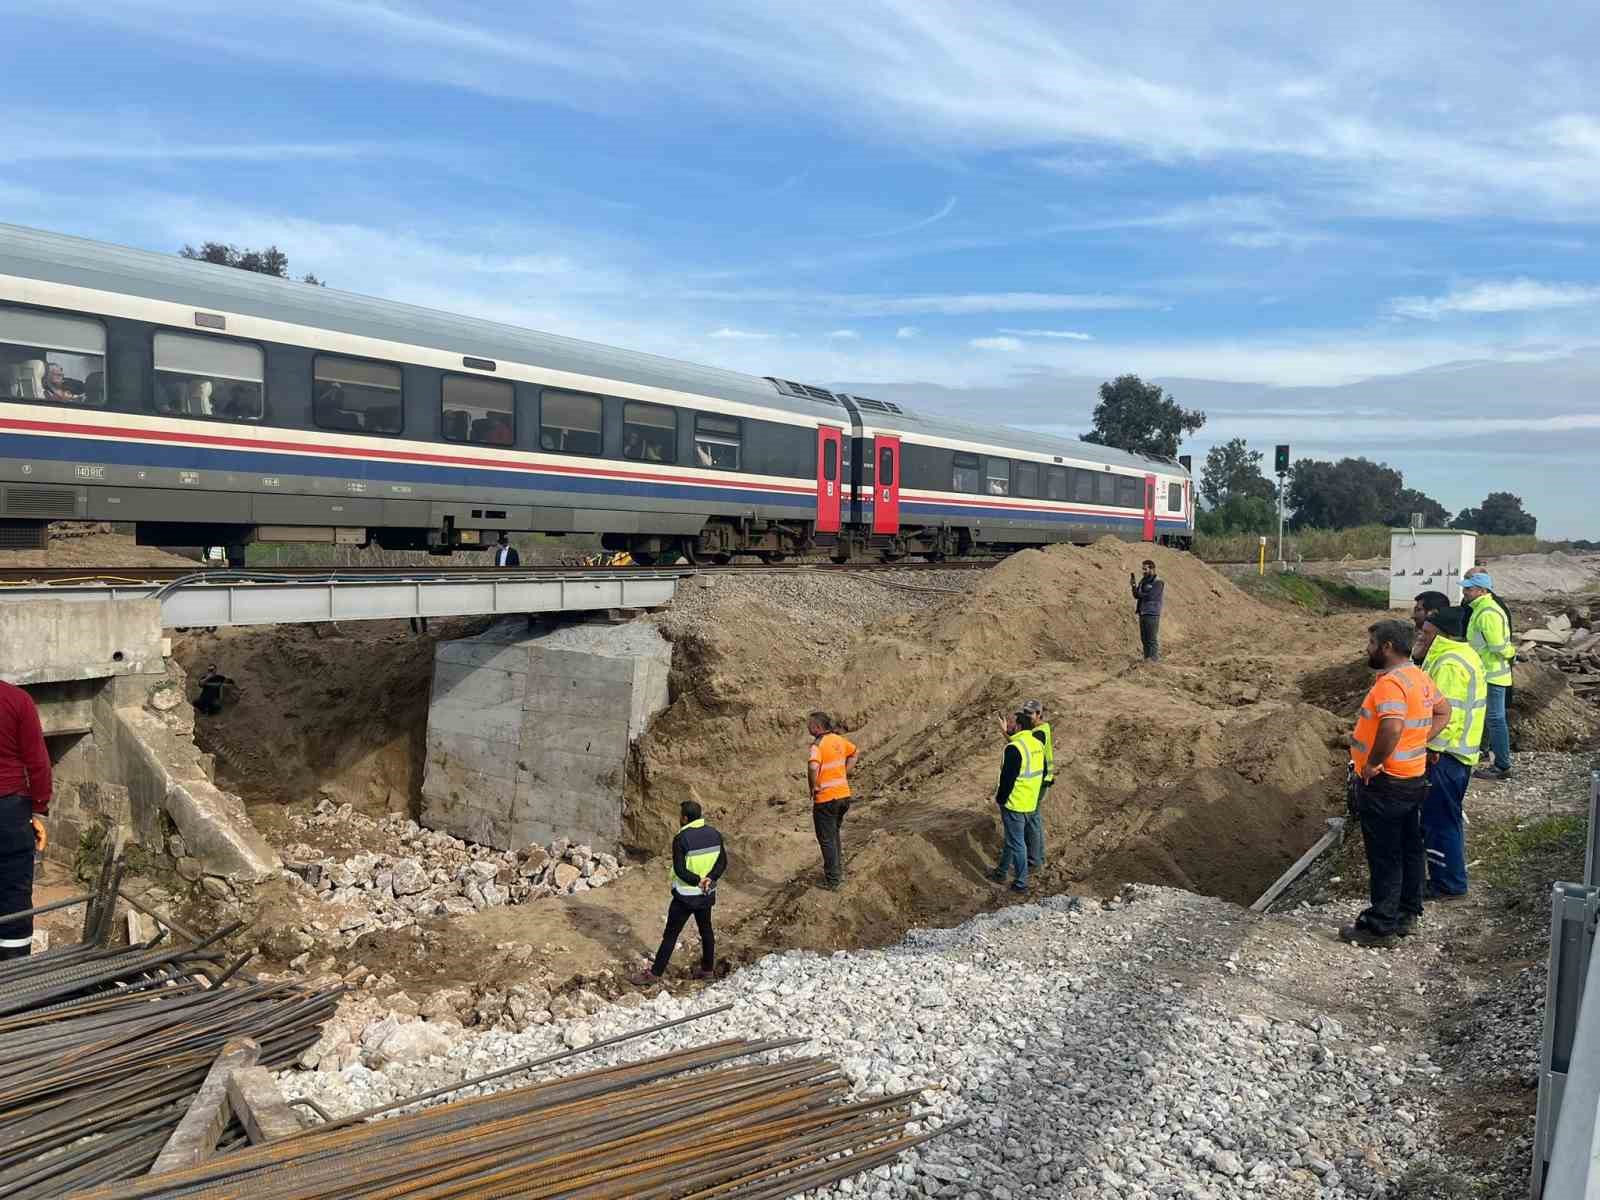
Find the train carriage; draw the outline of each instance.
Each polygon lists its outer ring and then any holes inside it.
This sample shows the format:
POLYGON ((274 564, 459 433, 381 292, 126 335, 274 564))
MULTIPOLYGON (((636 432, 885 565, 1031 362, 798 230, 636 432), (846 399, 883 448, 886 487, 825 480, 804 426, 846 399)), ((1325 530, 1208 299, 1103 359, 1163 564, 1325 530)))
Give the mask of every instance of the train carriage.
POLYGON ((725 559, 731 556, 973 554, 1103 535, 1187 543, 1194 521, 1189 473, 1177 464, 997 426, 977 427, 921 416, 891 404, 785 380, 747 376, 202 263, 0 225, 0 544, 28 544, 50 519, 131 521, 145 544, 242 546, 252 541, 332 541, 449 552, 488 544, 499 530, 597 534, 637 558, 725 559))

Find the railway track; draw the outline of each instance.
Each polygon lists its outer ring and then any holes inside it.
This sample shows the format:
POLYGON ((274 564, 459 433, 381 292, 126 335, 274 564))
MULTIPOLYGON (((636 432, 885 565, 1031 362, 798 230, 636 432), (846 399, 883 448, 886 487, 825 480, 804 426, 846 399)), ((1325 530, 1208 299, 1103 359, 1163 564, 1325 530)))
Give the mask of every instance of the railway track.
POLYGON ((166 583, 181 580, 205 581, 209 577, 235 582, 256 578, 266 581, 314 579, 337 579, 341 581, 494 577, 503 580, 582 576, 615 577, 799 571, 863 572, 985 569, 996 565, 999 559, 971 559, 936 562, 863 563, 804 562, 636 567, 537 565, 508 570, 482 566, 230 569, 196 564, 192 567, 138 566, 92 567, 0 567, 0 586, 26 584, 166 583))

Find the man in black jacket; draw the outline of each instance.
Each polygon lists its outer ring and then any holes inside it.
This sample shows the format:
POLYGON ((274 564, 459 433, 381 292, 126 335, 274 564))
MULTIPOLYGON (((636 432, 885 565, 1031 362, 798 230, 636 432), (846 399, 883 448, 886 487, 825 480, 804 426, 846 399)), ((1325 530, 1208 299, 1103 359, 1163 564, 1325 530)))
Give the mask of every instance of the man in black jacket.
POLYGON ((1157 577, 1155 562, 1147 559, 1142 563, 1143 577, 1137 581, 1130 573, 1130 585, 1136 604, 1136 612, 1145 661, 1155 661, 1159 659, 1159 628, 1164 596, 1164 582, 1157 577))
POLYGON ((728 860, 720 833, 703 819, 703 809, 696 801, 684 801, 679 808, 683 824, 672 843, 672 864, 669 877, 672 895, 663 936, 652 967, 633 976, 633 982, 639 986, 651 986, 661 981, 685 924, 692 915, 696 922, 702 945, 702 964, 694 974, 695 979, 711 979, 715 973, 715 943, 711 917, 716 883, 726 869, 728 860))
POLYGON ((504 532, 500 532, 494 550, 494 565, 498 568, 520 568, 520 557, 516 547, 510 545, 508 535, 504 532))

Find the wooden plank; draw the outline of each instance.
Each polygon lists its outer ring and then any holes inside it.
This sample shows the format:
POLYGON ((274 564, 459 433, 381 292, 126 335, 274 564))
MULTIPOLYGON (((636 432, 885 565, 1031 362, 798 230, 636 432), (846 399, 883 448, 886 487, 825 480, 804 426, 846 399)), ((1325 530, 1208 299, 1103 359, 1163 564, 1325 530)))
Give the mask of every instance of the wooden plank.
POLYGON ((209 1159, 231 1116, 227 1086, 227 1082, 235 1070, 253 1066, 259 1058, 260 1047, 253 1039, 241 1038, 227 1042, 216 1059, 186 1113, 168 1140, 151 1169, 151 1175, 193 1167, 209 1159))
POLYGON ((228 1097, 234 1113, 244 1127, 252 1145, 292 1136, 304 1129, 297 1116, 284 1100, 269 1070, 259 1066, 251 1066, 231 1072, 227 1084, 228 1097))
POLYGON ((1261 913, 1266 911, 1275 900, 1292 884, 1301 877, 1313 862, 1331 846, 1343 839, 1346 818, 1327 818, 1329 830, 1250 906, 1251 911, 1261 913))

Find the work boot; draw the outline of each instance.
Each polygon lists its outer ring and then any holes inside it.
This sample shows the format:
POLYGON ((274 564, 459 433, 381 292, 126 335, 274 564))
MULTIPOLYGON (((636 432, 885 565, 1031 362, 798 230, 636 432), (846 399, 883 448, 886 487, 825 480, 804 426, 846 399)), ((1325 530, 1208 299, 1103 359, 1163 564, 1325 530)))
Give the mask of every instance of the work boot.
POLYGON ((1028 884, 1022 880, 1017 880, 1011 885, 1011 890, 1016 893, 1026 893, 1028 890, 1028 884))
POLYGON ((1408 916, 1401 919, 1397 926, 1395 933, 1398 938, 1409 938, 1416 933, 1421 922, 1420 918, 1408 916))
POLYGON ((1473 778, 1497 781, 1504 780, 1511 776, 1511 768, 1501 768, 1491 765, 1477 768, 1473 773, 1473 778))
POLYGON ((1392 948, 1397 944, 1398 935, 1394 933, 1379 933, 1359 924, 1353 924, 1342 927, 1338 932, 1341 940, 1359 947, 1374 948, 1392 948))
POLYGON ((1439 889, 1430 888, 1425 893, 1425 899, 1429 902, 1442 902, 1446 903, 1465 899, 1467 895, 1466 891, 1460 892, 1450 892, 1439 889))
POLYGON ((644 969, 629 977, 629 982, 635 986, 645 988, 656 986, 663 982, 663 976, 656 975, 651 969, 644 969))
POLYGON ((992 870, 985 873, 985 878, 994 883, 1003 883, 1006 877, 1003 871, 997 870, 992 870))
POLYGON ((716 973, 715 968, 707 968, 702 966, 695 970, 692 977, 694 980, 701 981, 712 980, 716 978, 716 973))

